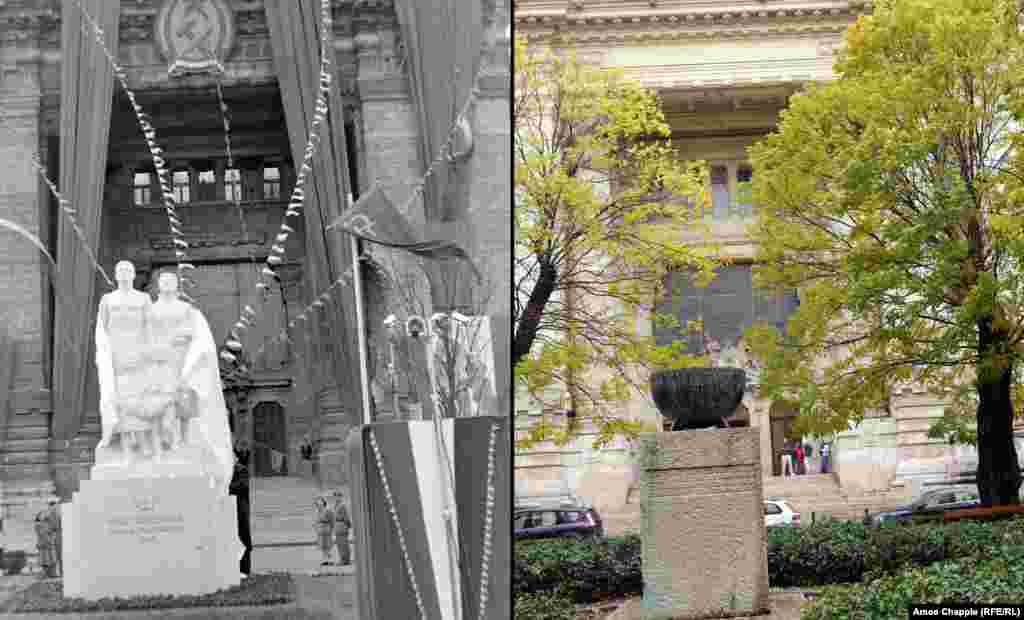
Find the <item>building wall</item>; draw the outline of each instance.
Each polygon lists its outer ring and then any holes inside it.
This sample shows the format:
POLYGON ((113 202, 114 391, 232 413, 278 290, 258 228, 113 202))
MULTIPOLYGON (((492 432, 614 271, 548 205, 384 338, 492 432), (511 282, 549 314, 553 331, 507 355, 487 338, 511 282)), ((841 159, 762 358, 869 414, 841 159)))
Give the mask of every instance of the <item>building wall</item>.
MULTIPOLYGON (((560 45, 573 47, 580 58, 618 69, 658 92, 680 159, 701 159, 733 169, 746 159, 746 148, 774 129, 789 97, 809 83, 832 79, 832 59, 847 26, 870 7, 864 2, 837 0, 809 4, 800 0, 786 0, 770 3, 740 1, 701 3, 678 0, 650 3, 603 0, 520 0, 516 5, 517 34, 525 36, 533 46, 549 45, 559 36, 560 45)), ((947 476, 955 451, 925 436, 928 426, 943 413, 944 398, 909 388, 894 395, 890 418, 874 419, 835 437, 834 471, 844 487, 866 491, 917 485, 924 480, 947 476)), ((763 474, 771 476, 778 449, 772 443, 772 423, 782 413, 752 388, 744 400, 751 426, 759 428, 763 474)), ((726 255, 741 261, 753 259, 757 242, 746 233, 747 220, 733 218, 710 222, 713 240, 721 244, 726 255)), ((658 419, 650 403, 639 397, 622 408, 623 415, 645 419, 658 419)), ((535 470, 532 450, 517 453, 517 473, 525 467, 535 470)), ((680 231, 680 243, 701 241, 698 233, 680 231)), ((554 464, 557 451, 550 446, 536 449, 554 464)), ((650 321, 641 321, 640 332, 650 332, 650 321)))

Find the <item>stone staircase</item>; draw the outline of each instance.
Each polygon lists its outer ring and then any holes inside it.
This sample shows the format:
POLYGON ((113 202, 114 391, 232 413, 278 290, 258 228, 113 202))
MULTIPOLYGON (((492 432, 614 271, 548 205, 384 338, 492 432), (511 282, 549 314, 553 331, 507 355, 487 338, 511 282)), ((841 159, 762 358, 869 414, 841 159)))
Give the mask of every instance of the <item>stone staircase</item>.
POLYGON ((764 479, 763 484, 765 498, 776 498, 784 500, 796 511, 801 513, 801 521, 805 524, 811 523, 812 519, 827 516, 842 519, 862 518, 865 509, 871 512, 893 508, 909 501, 909 491, 899 488, 875 491, 856 491, 842 488, 833 474, 811 474, 813 475, 782 477, 772 477, 764 479))
MULTIPOLYGON (((801 521, 805 525, 826 516, 842 519, 862 518, 866 508, 871 512, 893 508, 911 501, 910 491, 901 488, 879 491, 855 491, 843 489, 833 474, 813 474, 802 476, 763 478, 764 497, 784 500, 797 512, 801 513, 801 521)), ((634 491, 629 494, 628 503, 619 510, 607 511, 602 515, 607 534, 616 535, 629 531, 640 531, 641 517, 639 492, 634 491)))

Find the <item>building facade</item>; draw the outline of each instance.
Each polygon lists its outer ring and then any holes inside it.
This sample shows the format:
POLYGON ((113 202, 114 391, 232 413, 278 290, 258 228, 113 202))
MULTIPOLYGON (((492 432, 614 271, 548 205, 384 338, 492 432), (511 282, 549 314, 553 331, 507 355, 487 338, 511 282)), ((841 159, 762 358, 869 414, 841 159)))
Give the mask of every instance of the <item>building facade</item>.
MULTIPOLYGON (((673 301, 657 300, 658 310, 685 320, 704 319, 704 333, 688 335, 695 353, 710 349, 723 365, 746 367, 741 333, 755 321, 766 321, 780 327, 799 302, 798 292, 771 298, 752 287, 752 266, 757 241, 745 232, 753 210, 738 193, 738 185, 752 177, 745 150, 775 128, 789 98, 807 84, 832 79, 832 60, 848 26, 870 9, 870 3, 853 0, 732 0, 721 2, 698 0, 660 0, 625 2, 606 0, 516 0, 514 9, 516 33, 535 45, 573 46, 579 58, 624 70, 625 74, 657 92, 681 158, 706 160, 710 166, 711 226, 714 237, 734 260, 707 289, 694 289, 675 276, 673 301)), ((917 493, 924 481, 944 478, 972 463, 972 450, 951 448, 926 436, 929 425, 944 412, 945 398, 909 386, 892 394, 890 410, 875 413, 858 426, 829 439, 831 469, 844 491, 917 493)), ((596 452, 584 423, 584 435, 571 446, 541 445, 516 454, 518 495, 575 493, 608 510, 615 510, 629 499, 638 474, 630 446, 624 442, 596 452)), ((782 453, 796 410, 761 396, 754 372, 736 418, 760 429, 762 467, 766 479, 782 475, 782 453)), ((623 414, 662 427, 659 415, 649 399, 636 398, 623 409, 623 414)), ((559 419, 560 411, 543 412, 524 400, 517 400, 517 424, 521 430, 540 414, 559 419)), ((811 467, 820 472, 820 440, 805 439, 817 456, 811 467)), ((654 332, 659 343, 670 342, 680 334, 654 332)), ((696 240, 680 231, 679 243, 696 240)))
MULTIPOLYGON (((178 239, 187 240, 191 297, 207 318, 220 345, 249 306, 261 310, 243 337, 241 358, 249 371, 228 397, 235 436, 252 445, 254 475, 318 477, 325 486, 346 483, 342 440, 362 420, 359 393, 346 389, 357 368, 354 331, 333 339, 339 324, 353 325, 355 297, 350 287, 299 319, 288 340, 277 338, 352 262, 346 238, 322 230, 345 206, 345 189, 356 199, 376 183, 422 235, 455 235, 482 272, 487 286, 507 290, 510 240, 509 8, 503 0, 431 3, 449 18, 438 23, 423 18, 414 2, 331 0, 329 120, 312 171, 342 179, 332 191, 307 189, 305 214, 288 219, 289 198, 299 174, 317 87, 319 58, 317 37, 296 36, 298 19, 314 27, 320 14, 318 1, 268 7, 260 0, 140 0, 108 1, 12 0, 0 6, 0 217, 40 236, 62 270, 54 277, 41 253, 23 238, 3 232, 0 257, 0 329, 7 330, 14 371, 0 391, 3 420, 0 499, 8 519, 24 518, 39 501, 54 494, 67 499, 88 472, 100 434, 97 385, 91 338, 99 296, 111 289, 83 253, 58 202, 31 163, 36 156, 73 207, 86 235, 96 237, 95 257, 109 275, 121 258, 135 263, 137 289, 152 289, 157 270, 178 264, 178 239), (472 152, 443 167, 448 185, 427 183, 426 200, 414 197, 414 188, 441 147, 445 132, 471 93, 467 117, 472 152), (65 21, 81 19, 79 3, 109 22, 105 37, 136 99, 129 99, 93 38, 65 21), (134 105, 138 104, 152 125, 170 176, 170 188, 161 187, 134 105), (294 227, 267 287, 257 287, 283 220, 294 227), (193 39, 216 53, 219 71, 196 66, 193 39), (85 376, 85 396, 57 397, 69 375, 85 376), (439 63, 461 63, 458 81, 430 80, 439 63), (172 192, 181 230, 172 232, 161 200, 166 189, 172 192), (69 88, 99 104, 69 105, 69 88), (107 70, 108 95, 89 83, 107 70), (76 182, 96 161, 101 162, 91 180, 76 182), (93 135, 94 152, 82 149, 85 134, 93 135), (65 280, 74 268, 81 276, 73 288, 65 280), (450 33, 462 33, 455 48, 450 33)), ((385 316, 412 314, 397 283, 393 255, 365 245, 361 262, 372 397, 378 414, 402 417, 420 397, 407 380, 398 399, 391 388, 385 316)), ((502 407, 508 408, 508 310, 506 298, 473 305, 434 292, 421 301, 427 311, 460 310, 490 317, 493 374, 502 407)))

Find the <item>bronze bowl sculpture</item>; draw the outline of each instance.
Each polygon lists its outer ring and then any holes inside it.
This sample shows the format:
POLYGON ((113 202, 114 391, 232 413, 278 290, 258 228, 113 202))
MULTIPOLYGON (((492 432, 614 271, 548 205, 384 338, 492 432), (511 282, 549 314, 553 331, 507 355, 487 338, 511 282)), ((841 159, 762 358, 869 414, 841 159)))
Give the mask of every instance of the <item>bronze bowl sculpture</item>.
POLYGON ((729 427, 728 418, 734 415, 742 399, 746 385, 746 372, 739 368, 684 368, 655 371, 651 377, 651 393, 654 401, 662 415, 672 418, 672 431, 701 429, 711 427, 729 427))

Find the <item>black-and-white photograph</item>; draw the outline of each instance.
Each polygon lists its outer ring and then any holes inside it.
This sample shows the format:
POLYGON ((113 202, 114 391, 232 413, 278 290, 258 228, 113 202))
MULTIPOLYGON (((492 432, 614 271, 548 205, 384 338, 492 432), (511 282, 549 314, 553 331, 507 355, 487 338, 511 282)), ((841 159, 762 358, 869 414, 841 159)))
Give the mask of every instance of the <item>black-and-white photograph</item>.
POLYGON ((488 620, 511 618, 513 410, 512 335, 512 26, 509 0, 0 0, 0 616, 31 618, 357 619, 488 620))

